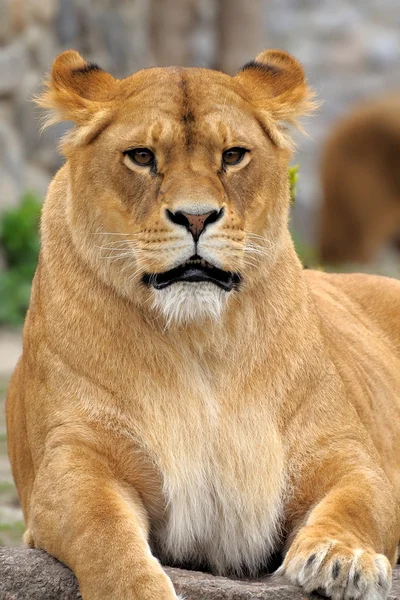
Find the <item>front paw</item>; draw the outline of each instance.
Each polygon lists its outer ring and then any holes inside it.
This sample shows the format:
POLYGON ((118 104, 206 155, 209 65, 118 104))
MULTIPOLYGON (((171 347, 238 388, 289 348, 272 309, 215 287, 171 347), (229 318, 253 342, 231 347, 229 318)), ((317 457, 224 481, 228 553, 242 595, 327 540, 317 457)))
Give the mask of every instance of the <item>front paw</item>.
POLYGON ((136 573, 126 573, 121 577, 100 581, 88 581, 84 579, 79 579, 80 590, 83 600, 180 600, 184 600, 182 597, 177 595, 170 579, 155 559, 150 560, 154 565, 137 565, 136 569, 136 573))
POLYGON ((135 593, 134 598, 138 600, 183 600, 183 597, 177 595, 175 591, 172 583, 169 577, 161 570, 157 573, 155 572, 151 574, 143 574, 136 577, 135 586, 135 593))
POLYGON ((389 561, 384 555, 375 553, 372 549, 355 544, 353 548, 346 542, 333 538, 313 535, 311 528, 304 527, 299 533, 291 546, 280 571, 293 583, 302 587, 306 593, 317 591, 334 600, 384 600, 390 591, 392 570, 389 561))

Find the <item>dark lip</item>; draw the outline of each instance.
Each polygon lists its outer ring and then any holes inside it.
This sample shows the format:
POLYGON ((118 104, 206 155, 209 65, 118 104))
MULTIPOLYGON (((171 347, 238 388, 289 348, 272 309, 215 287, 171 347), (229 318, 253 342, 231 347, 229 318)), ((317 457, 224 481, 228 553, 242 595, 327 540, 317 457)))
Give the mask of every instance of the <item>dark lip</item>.
MULTIPOLYGON (((200 282, 210 282, 227 292, 231 291, 239 286, 241 278, 239 274, 222 270, 214 266, 203 266, 200 264, 184 264, 165 272, 152 274, 148 273, 144 274, 141 281, 146 285, 151 286, 158 290, 162 290, 176 282, 189 282, 193 283, 200 282)), ((190 260, 201 258, 197 256, 193 256, 190 260)))

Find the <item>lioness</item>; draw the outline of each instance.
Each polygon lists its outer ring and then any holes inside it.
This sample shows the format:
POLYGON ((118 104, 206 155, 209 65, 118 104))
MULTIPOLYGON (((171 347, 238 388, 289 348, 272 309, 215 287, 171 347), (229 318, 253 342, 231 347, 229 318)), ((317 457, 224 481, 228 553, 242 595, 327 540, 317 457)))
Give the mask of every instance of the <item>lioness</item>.
POLYGON ((319 219, 319 248, 321 259, 325 262, 335 263, 352 262, 368 262, 375 258, 378 252, 384 244, 393 241, 400 249, 400 94, 396 93, 355 107, 334 129, 324 149, 321 167, 321 176, 323 191, 323 199, 319 219))
POLYGON ((30 547, 43 548, 75 570, 84 600, 172 600, 178 598, 159 562, 208 568, 217 574, 257 574, 267 566, 273 551, 285 554, 281 572, 308 592, 318 588, 333 599, 386 598, 399 539, 400 449, 400 282, 378 277, 333 275, 303 270, 288 231, 290 141, 281 124, 310 109, 311 99, 300 63, 283 51, 265 51, 233 77, 201 68, 146 69, 120 81, 68 50, 56 59, 41 105, 55 111, 54 119, 74 120, 76 127, 62 145, 68 161, 53 180, 43 209, 42 248, 24 333, 24 352, 12 379, 7 404, 9 452, 27 526, 25 541, 30 547))

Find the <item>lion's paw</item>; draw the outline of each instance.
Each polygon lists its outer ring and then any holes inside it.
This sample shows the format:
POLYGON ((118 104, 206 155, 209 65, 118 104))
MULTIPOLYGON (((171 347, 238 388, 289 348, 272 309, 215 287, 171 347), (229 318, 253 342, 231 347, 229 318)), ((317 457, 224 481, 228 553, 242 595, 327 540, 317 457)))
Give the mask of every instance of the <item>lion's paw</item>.
POLYGON ((317 541, 300 534, 290 549, 280 570, 280 574, 284 574, 291 582, 302 587, 307 594, 315 590, 333 600, 384 600, 387 596, 391 586, 392 569, 388 560, 384 555, 375 553, 370 549, 352 548, 337 540, 328 538, 317 541))

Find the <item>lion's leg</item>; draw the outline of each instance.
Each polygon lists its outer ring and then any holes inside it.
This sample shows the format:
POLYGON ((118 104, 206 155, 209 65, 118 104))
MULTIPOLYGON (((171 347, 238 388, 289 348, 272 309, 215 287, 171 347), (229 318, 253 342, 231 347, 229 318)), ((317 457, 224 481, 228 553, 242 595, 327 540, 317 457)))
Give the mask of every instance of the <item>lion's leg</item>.
POLYGON ((176 600, 177 596, 169 579, 158 562, 151 554, 147 541, 147 524, 146 513, 138 495, 118 481, 103 456, 82 443, 58 443, 54 441, 46 451, 35 481, 29 515, 29 530, 36 547, 44 549, 69 566, 75 573, 78 579, 83 600, 176 600))
POLYGON ((23 391, 21 388, 21 381, 22 361, 20 360, 15 370, 11 380, 7 397, 6 404, 7 437, 8 453, 12 469, 13 476, 18 492, 18 494, 25 520, 29 517, 27 513, 34 479, 34 468, 28 440, 24 408, 23 391))
POLYGON ((290 547, 281 570, 295 583, 302 586, 306 592, 319 589, 334 600, 378 600, 386 597, 391 584, 391 566, 396 562, 397 546, 399 531, 399 520, 394 491, 377 464, 373 470, 368 469, 348 472, 309 513, 304 526, 300 528, 290 547))

